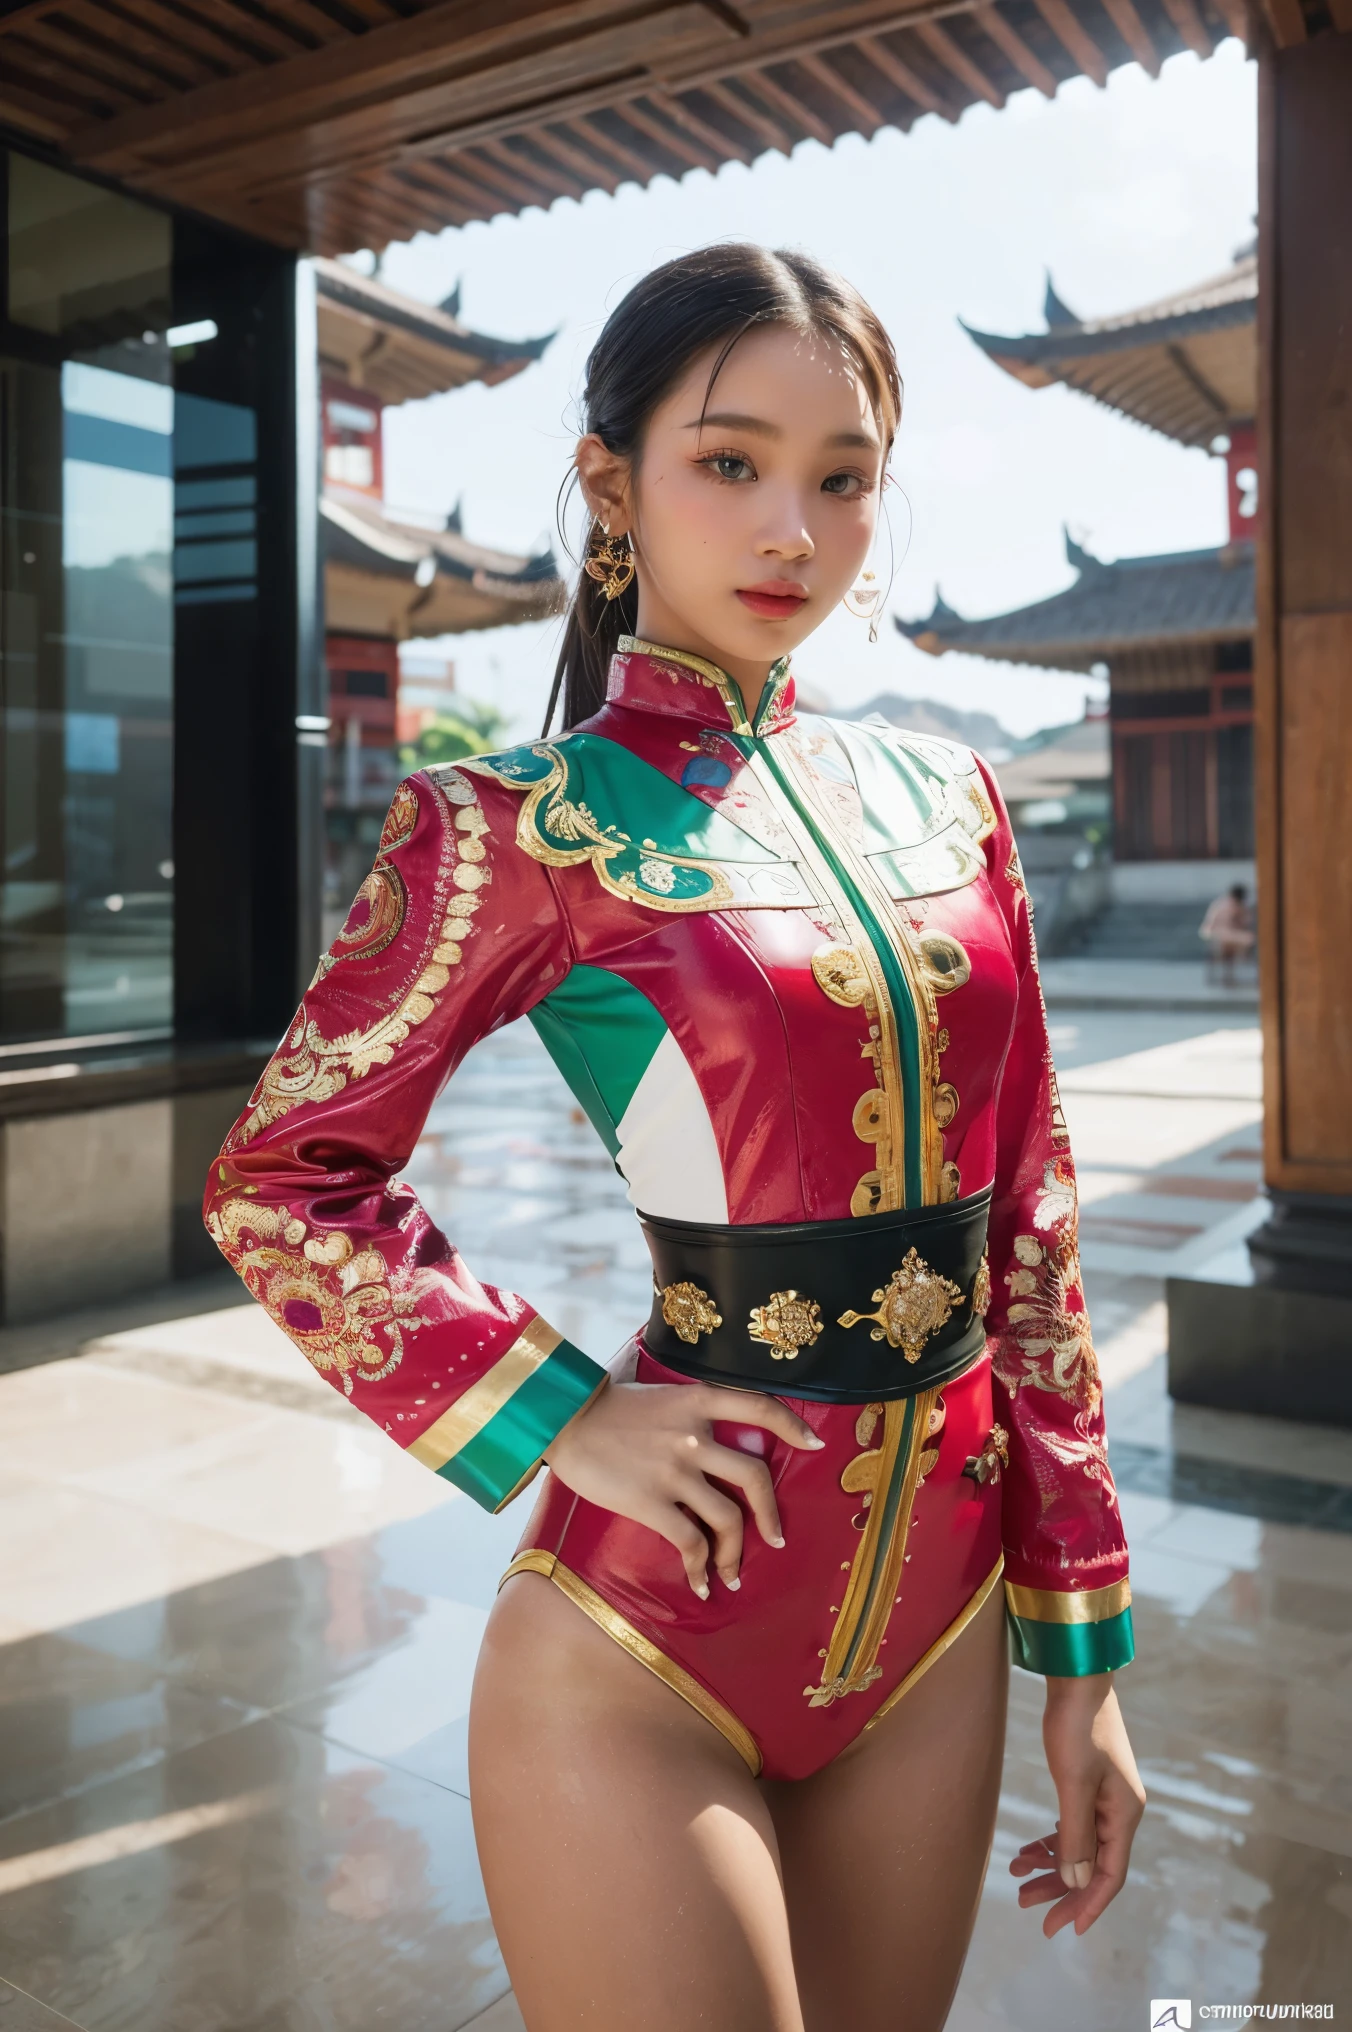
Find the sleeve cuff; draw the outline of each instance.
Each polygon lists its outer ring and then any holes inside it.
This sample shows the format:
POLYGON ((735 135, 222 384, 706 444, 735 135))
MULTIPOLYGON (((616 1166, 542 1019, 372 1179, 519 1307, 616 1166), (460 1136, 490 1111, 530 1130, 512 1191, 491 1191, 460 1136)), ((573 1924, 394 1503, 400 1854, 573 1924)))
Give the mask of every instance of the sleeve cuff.
POLYGON ((410 1453, 490 1511, 500 1510, 532 1479, 553 1439, 608 1381, 608 1371, 559 1335, 537 1316, 495 1365, 407 1449, 410 1453))
POLYGON ((1011 1659, 1028 1672, 1060 1677, 1084 1676, 1114 1670, 1131 1662, 1135 1654, 1129 1581, 1125 1579, 1100 1589, 1062 1592, 1033 1589, 1005 1582, 1011 1659))

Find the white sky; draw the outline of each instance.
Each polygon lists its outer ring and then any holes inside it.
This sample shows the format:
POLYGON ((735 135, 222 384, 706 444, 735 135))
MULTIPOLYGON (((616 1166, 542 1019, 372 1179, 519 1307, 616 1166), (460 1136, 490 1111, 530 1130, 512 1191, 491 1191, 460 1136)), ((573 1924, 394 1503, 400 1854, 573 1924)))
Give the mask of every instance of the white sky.
MULTIPOLYGON (((440 513, 464 493, 467 535, 520 552, 553 531, 554 502, 575 435, 574 406, 586 354, 611 306, 654 263, 718 237, 802 246, 851 277, 891 329, 907 389, 890 506, 899 564, 890 607, 909 618, 929 611, 936 582, 959 612, 974 616, 1022 605, 1068 585, 1062 523, 1106 558, 1210 545, 1225 540, 1224 469, 1059 388, 1032 393, 993 366, 957 327, 957 317, 996 333, 1040 330, 1045 270, 1074 311, 1091 316, 1139 305, 1221 271, 1254 230, 1256 125, 1255 70, 1232 39, 1207 64, 1181 54, 1153 82, 1134 64, 1112 74, 1106 92, 1075 79, 1050 102, 1028 89, 999 112, 978 104, 954 128, 928 116, 907 137, 894 130, 739 165, 555 205, 390 248, 383 274, 392 287, 435 301, 463 277, 463 316, 483 332, 516 338, 561 328, 543 361, 497 390, 473 387, 386 412, 388 502, 440 513)), ((1076 716, 1094 681, 918 652, 886 620, 870 648, 866 625, 841 613, 795 655, 795 669, 839 709, 888 690, 992 710, 1016 733, 1076 716)), ((502 705, 519 735, 535 731, 553 664, 556 622, 448 639, 463 690, 502 705)))

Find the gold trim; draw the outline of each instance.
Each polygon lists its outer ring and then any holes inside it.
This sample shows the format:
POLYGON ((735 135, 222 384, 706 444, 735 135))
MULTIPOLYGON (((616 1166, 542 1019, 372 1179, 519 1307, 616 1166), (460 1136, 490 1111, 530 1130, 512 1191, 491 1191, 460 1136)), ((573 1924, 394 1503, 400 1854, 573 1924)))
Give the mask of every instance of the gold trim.
POLYGON ((754 1777, 760 1775, 763 1761, 759 1747, 747 1727, 696 1679, 667 1656, 553 1553, 531 1548, 517 1555, 503 1574, 499 1587, 519 1573, 534 1572, 550 1580, 608 1635, 713 1725, 742 1757, 754 1777))
POLYGON ((941 1393, 937 1385, 907 1400, 893 1400, 883 1405, 883 1435, 880 1447, 848 1464, 841 1482, 848 1494, 865 1487, 871 1492, 868 1513, 817 1687, 803 1689, 813 1707, 825 1707, 847 1694, 863 1692, 882 1675, 876 1659, 897 1597, 916 1490, 921 1476, 921 1459, 928 1446, 930 1414, 941 1393), (898 1471, 903 1477, 890 1537, 883 1541, 888 1492, 898 1471), (905 1462, 898 1465, 908 1403, 915 1405, 905 1462))
POLYGON ((1072 1591, 1039 1590, 1009 1582, 1005 1583, 1007 1607, 1016 1616, 1039 1622, 1064 1625, 1099 1622, 1119 1614, 1132 1603, 1130 1580, 1125 1578, 1099 1589, 1072 1591))
MULTIPOLYGON (((800 792, 831 839, 834 849, 869 903, 897 959, 911 995, 917 1021, 922 1097, 921 1167, 923 1204, 940 1202, 943 1136, 934 1115, 934 1094, 940 1080, 937 1041, 936 971, 907 934, 898 914, 898 908, 867 857, 842 828, 832 827, 806 771, 796 768, 793 750, 777 751, 800 792)), ((860 926, 861 953, 876 971, 875 997, 883 987, 879 1008, 887 1012, 882 1041, 890 1047, 892 1076, 897 1084, 893 1149, 898 1180, 897 1197, 880 1201, 874 1212, 904 1205, 902 1128, 899 1042, 882 971, 860 926)), ((884 1068, 882 1051, 877 1059, 881 1076, 884 1068)), ((885 1092, 888 1081, 880 1077, 885 1092)))
POLYGON ((620 636, 616 645, 618 653, 643 655, 659 660, 675 663, 689 668, 720 693, 732 723, 732 732, 754 736, 754 729, 746 714, 745 703, 740 690, 728 674, 715 664, 692 653, 680 651, 630 636, 620 636))
POLYGON ((1004 1557, 1002 1552, 994 1567, 965 1606, 917 1662, 864 1726, 863 1734, 878 1725, 937 1659, 952 1645, 983 1606, 997 1583, 1003 1571, 1004 1557))
POLYGON ((694 1282, 678 1280, 660 1290, 662 1318, 677 1334, 682 1341, 690 1345, 696 1345, 701 1335, 711 1333, 722 1327, 723 1321, 708 1293, 694 1282))
POLYGON ((564 1336, 537 1315, 498 1361, 406 1449, 413 1458, 436 1472, 457 1455, 485 1426, 560 1344, 564 1336))

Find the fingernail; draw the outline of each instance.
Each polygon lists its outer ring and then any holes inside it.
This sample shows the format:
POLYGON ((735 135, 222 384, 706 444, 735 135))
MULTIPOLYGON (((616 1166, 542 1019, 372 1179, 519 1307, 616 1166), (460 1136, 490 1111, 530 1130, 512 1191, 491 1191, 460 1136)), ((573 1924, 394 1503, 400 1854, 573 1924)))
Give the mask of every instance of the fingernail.
POLYGON ((1092 1863, 1088 1861, 1081 1861, 1074 1865, 1076 1888, 1082 1889, 1087 1888, 1091 1880, 1093 1871, 1092 1863))
POLYGON ((694 1591, 701 1600, 707 1600, 709 1596, 709 1590, 707 1584, 695 1584, 694 1591))
POLYGON ((814 1434, 810 1436, 807 1442, 808 1447, 814 1450, 820 1450, 824 1448, 826 1443, 823 1439, 814 1434))
POLYGON ((1079 1866, 1068 1863, 1064 1863, 1059 1866, 1059 1873, 1066 1886, 1071 1889, 1078 1888, 1076 1873, 1079 1866))
POLYGON ((735 1576, 731 1577, 724 1576, 724 1583, 727 1588, 732 1591, 738 1591, 741 1585, 740 1578, 735 1576))
POLYGON ((786 1542, 783 1536, 779 1535, 769 1539, 769 1544, 777 1549, 782 1549, 786 1542))

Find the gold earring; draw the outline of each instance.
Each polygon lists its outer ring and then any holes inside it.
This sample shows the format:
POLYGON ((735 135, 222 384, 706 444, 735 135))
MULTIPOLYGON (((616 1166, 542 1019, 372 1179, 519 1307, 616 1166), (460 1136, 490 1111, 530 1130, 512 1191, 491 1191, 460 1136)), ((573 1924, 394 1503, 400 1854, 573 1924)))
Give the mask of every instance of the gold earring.
POLYGON ((881 590, 876 583, 876 574, 871 570, 865 570, 843 597, 843 603, 847 610, 858 618, 869 619, 875 612, 881 597, 881 590))
POLYGON ((594 531, 591 547, 584 563, 584 571, 599 583, 607 601, 612 602, 626 590, 634 578, 636 567, 632 546, 627 534, 613 537, 599 523, 594 531))

